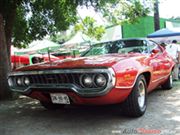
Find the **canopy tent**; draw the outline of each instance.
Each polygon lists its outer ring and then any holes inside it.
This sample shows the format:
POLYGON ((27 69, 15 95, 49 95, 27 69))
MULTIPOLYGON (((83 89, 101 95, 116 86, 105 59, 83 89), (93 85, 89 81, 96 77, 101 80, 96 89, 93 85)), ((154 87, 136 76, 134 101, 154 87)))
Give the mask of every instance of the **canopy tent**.
POLYGON ((175 28, 167 29, 169 28, 165 28, 161 29, 155 32, 148 35, 147 37, 150 38, 154 38, 165 37, 176 36, 180 36, 180 28, 175 28))
POLYGON ((91 41, 90 38, 89 38, 85 35, 80 32, 77 33, 68 41, 62 44, 64 46, 70 47, 74 47, 75 45, 80 44, 86 43, 91 41))
POLYGON ((14 68, 18 66, 19 64, 19 66, 26 65, 30 64, 30 60, 28 55, 20 55, 22 56, 15 55, 17 51, 18 52, 20 49, 17 48, 12 45, 11 48, 11 60, 12 68, 14 68))
POLYGON ((17 48, 12 45, 11 46, 11 55, 12 55, 19 51, 20 49, 17 48))
POLYGON ((180 28, 170 28, 172 29, 166 28, 164 28, 148 35, 147 37, 157 42, 162 42, 169 43, 173 41, 171 40, 178 40, 176 41, 180 42, 180 28))
POLYGON ((62 43, 62 48, 58 49, 61 51, 61 49, 66 49, 65 53, 66 52, 71 52, 74 54, 72 55, 78 54, 86 50, 90 47, 90 44, 95 42, 96 41, 92 41, 89 37, 85 35, 80 32, 77 33, 68 41, 63 44, 62 43))
POLYGON ((58 50, 56 49, 60 48, 60 45, 51 41, 45 39, 43 40, 34 41, 28 46, 30 47, 26 49, 22 49, 14 53, 18 55, 26 54, 30 54, 43 53, 47 53, 51 51, 58 50))

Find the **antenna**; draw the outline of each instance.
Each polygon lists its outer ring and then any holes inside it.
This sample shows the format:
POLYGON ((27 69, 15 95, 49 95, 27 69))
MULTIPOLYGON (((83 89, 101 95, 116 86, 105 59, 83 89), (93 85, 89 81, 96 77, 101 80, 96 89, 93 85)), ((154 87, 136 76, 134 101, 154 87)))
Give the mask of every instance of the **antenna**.
POLYGON ((51 59, 49 47, 48 48, 48 58, 49 62, 52 62, 51 59))

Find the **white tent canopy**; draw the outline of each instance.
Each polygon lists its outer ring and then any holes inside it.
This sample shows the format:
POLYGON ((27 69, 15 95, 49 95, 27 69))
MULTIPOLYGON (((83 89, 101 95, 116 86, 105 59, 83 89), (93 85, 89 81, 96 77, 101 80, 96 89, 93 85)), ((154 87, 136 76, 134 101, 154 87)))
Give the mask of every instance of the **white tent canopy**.
POLYGON ((17 48, 12 45, 11 48, 11 54, 14 54, 20 50, 20 49, 17 48))
POLYGON ((85 43, 90 41, 90 39, 85 35, 80 32, 79 32, 74 35, 76 36, 74 36, 68 41, 62 44, 62 45, 67 46, 65 45, 69 46, 79 44, 85 43))
POLYGON ((42 40, 33 41, 30 45, 29 43, 29 48, 25 49, 22 49, 17 52, 18 53, 35 53, 39 51, 46 51, 47 52, 49 50, 53 50, 51 49, 60 47, 60 45, 51 41, 50 41, 46 39, 42 40))

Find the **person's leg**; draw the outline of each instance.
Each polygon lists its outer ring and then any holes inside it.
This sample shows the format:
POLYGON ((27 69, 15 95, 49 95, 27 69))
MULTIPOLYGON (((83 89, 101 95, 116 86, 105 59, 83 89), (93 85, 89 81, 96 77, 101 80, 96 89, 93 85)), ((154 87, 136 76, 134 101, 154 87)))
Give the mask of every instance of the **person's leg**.
POLYGON ((179 68, 178 64, 175 64, 174 71, 173 72, 173 76, 174 80, 178 80, 179 79, 178 76, 179 72, 179 68))
POLYGON ((178 79, 180 79, 180 69, 179 71, 180 67, 180 64, 178 64, 178 79))

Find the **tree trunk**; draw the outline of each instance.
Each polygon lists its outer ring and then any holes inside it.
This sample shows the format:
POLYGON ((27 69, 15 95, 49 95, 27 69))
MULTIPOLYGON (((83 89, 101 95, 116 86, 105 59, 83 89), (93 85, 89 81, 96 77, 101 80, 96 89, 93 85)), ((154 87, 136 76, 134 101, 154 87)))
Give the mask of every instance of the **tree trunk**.
POLYGON ((160 24, 159 11, 159 4, 158 0, 156 0, 154 4, 154 30, 156 31, 160 29, 160 24))
POLYGON ((4 22, 2 14, 0 14, 0 100, 5 99, 12 97, 12 95, 9 89, 9 88, 7 80, 7 76, 10 68, 9 67, 8 54, 6 41, 5 32, 4 26, 4 22))
MULTIPOLYGON (((14 2, 12 5, 10 11, 9 9, 9 13, 10 14, 6 15, 6 20, 4 28, 5 32, 6 41, 7 49, 8 59, 9 69, 11 66, 10 67, 11 63, 11 57, 10 59, 11 51, 11 47, 12 43, 11 40, 13 28, 13 26, 16 14, 17 2, 14 2)), ((10 68, 9 71, 11 70, 10 68)))

